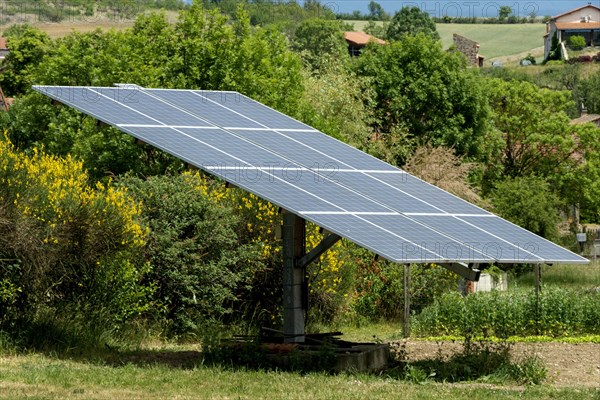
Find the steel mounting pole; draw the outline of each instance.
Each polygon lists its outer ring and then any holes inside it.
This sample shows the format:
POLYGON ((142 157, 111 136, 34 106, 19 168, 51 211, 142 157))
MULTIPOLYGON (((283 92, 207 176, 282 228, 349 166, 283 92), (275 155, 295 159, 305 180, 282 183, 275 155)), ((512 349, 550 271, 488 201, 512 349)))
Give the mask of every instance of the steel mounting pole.
POLYGON ((305 319, 306 303, 304 291, 305 291, 306 268, 298 265, 297 261, 305 255, 305 220, 283 209, 283 228, 282 232, 283 246, 283 303, 284 341, 287 343, 300 343, 304 342, 305 328, 305 319))

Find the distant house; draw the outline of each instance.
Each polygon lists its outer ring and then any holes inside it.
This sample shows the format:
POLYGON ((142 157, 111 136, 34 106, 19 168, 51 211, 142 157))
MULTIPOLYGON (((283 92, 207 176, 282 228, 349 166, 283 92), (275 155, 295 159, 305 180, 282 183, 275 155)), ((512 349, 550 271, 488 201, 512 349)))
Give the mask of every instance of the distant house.
POLYGON ((351 32, 344 32, 344 37, 348 45, 348 51, 351 56, 356 56, 360 55, 361 50, 370 42, 374 42, 378 44, 385 44, 385 41, 376 37, 369 35, 363 32, 349 31, 351 32))
POLYGON ((479 54, 479 50, 480 46, 478 42, 472 40, 460 35, 455 33, 453 35, 453 39, 456 49, 465 55, 470 65, 479 67, 483 67, 485 57, 479 54))
POLYGON ((9 52, 9 50, 7 46, 7 39, 3 37, 0 37, 0 60, 3 60, 5 57, 9 52))
POLYGON ((555 32, 560 43, 567 41, 570 36, 583 36, 588 46, 595 45, 600 45, 600 7, 595 6, 588 2, 588 5, 577 8, 553 17, 547 22, 546 27, 544 57, 547 58, 552 42, 555 32))

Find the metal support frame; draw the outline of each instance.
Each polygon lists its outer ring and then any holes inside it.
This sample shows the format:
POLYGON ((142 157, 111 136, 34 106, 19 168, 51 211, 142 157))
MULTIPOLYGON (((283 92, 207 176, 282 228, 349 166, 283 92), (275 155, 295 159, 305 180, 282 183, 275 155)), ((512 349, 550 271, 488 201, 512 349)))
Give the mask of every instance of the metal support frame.
POLYGON ((534 264, 533 270, 534 274, 535 295, 537 300, 541 291, 541 284, 542 276, 541 265, 539 264, 534 264))
POLYGON ((542 277, 541 264, 534 264, 533 269, 534 276, 535 294, 535 311, 536 333, 540 334, 539 326, 540 312, 540 299, 539 299, 542 288, 541 283, 542 277))
POLYGON ((283 313, 285 342, 304 342, 305 326, 305 305, 303 301, 305 282, 305 268, 298 267, 297 260, 305 254, 305 220, 290 212, 283 211, 283 230, 282 234, 283 244, 283 303, 284 308, 283 313))
POLYGON ((403 325, 403 337, 407 339, 410 335, 410 286, 411 282, 410 269, 410 264, 404 264, 404 302, 403 325))
POLYGON ((306 254, 306 224, 304 219, 283 209, 283 227, 282 231, 283 249, 283 284, 284 310, 283 314, 284 324, 284 341, 290 343, 302 343, 305 339, 305 314, 308 308, 308 282, 306 276, 306 267, 312 262, 316 260, 342 238, 335 234, 329 234, 314 248, 306 254))
POLYGON ((460 276, 471 281, 475 281, 476 283, 479 279, 481 272, 477 267, 480 265, 476 264, 452 263, 442 263, 437 265, 439 265, 444 267, 455 273, 460 276))
POLYGON ((297 262, 297 266, 302 268, 306 268, 309 264, 318 259, 321 255, 338 242, 342 238, 336 234, 331 233, 324 238, 321 242, 308 253, 301 257, 297 262))

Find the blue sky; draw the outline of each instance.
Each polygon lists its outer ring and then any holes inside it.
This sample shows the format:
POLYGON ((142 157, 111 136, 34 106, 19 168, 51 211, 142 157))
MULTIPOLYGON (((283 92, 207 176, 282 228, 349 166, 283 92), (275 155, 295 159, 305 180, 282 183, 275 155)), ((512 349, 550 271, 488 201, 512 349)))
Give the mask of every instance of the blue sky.
MULTIPOLYGON (((378 1, 387 12, 392 13, 405 6, 416 6, 436 16, 450 15, 454 17, 459 16, 468 17, 472 16, 479 17, 496 17, 500 6, 506 5, 511 7, 516 15, 524 17, 529 15, 533 11, 539 16, 560 14, 571 9, 586 5, 589 2, 600 7, 600 0, 569 0, 511 1, 502 0, 498 1, 442 0, 435 1, 429 0, 400 1, 394 0, 383 0, 378 1)), ((351 12, 356 9, 367 14, 369 0, 321 0, 336 12, 351 12)))

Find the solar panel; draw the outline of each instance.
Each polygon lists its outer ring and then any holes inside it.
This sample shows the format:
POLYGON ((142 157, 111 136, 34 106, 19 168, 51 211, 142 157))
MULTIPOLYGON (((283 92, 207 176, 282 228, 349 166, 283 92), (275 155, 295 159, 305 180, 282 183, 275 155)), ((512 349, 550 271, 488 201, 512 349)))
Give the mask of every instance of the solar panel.
POLYGON ((313 128, 236 92, 158 89, 147 89, 135 86, 120 85, 114 88, 38 86, 34 89, 60 102, 75 108, 275 204, 358 244, 395 262, 484 263, 588 263, 586 259, 386 163, 322 133, 313 128))

